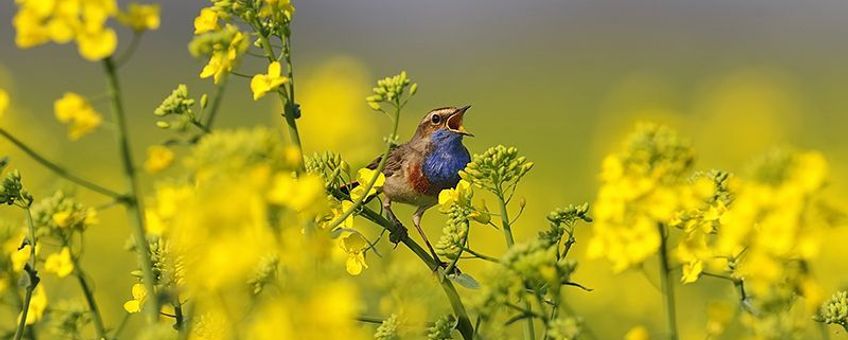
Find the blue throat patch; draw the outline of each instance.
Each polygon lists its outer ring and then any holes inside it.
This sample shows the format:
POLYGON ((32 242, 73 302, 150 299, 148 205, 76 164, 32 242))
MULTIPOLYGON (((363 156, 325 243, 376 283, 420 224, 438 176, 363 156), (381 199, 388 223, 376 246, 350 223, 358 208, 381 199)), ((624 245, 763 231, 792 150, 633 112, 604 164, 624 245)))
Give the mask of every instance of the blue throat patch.
POLYGON ((470 156, 468 150, 462 145, 462 135, 446 130, 438 130, 431 135, 431 151, 426 157, 423 166, 423 172, 430 184, 440 190, 447 188, 453 187, 460 181, 459 171, 464 169, 470 161, 470 156))

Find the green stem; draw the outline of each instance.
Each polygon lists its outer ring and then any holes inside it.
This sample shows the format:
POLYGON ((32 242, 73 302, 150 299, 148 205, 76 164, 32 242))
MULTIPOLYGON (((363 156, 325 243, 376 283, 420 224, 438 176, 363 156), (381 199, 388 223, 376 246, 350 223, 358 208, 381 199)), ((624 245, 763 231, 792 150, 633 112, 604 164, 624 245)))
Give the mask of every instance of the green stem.
POLYGON ((667 239, 664 228, 662 224, 658 224, 658 230, 661 241, 659 252, 661 285, 665 302, 665 307, 668 331, 668 337, 670 340, 674 340, 678 339, 678 335, 676 317, 674 292, 673 281, 671 277, 672 272, 671 272, 668 254, 668 250, 667 239))
MULTIPOLYGON (((458 321, 457 328, 464 340, 470 340, 473 338, 474 328, 460 297, 450 280, 439 280, 443 290, 447 296, 453 311, 458 321)), ((412 239, 407 236, 401 239, 401 242, 417 256, 432 271, 437 271, 441 266, 429 255, 428 251, 423 248, 412 239)), ((367 207, 363 207, 361 211, 361 216, 382 227, 390 232, 396 232, 398 227, 375 211, 367 207)), ((339 199, 344 199, 344 194, 337 191, 332 193, 339 199)))
POLYGON ((158 298, 155 289, 152 262, 149 256, 150 252, 142 215, 140 209, 140 204, 137 174, 133 163, 128 136, 128 130, 118 77, 114 62, 110 57, 104 60, 104 65, 108 78, 109 91, 112 97, 113 120, 117 126, 116 140, 119 148, 127 189, 127 198, 122 202, 125 206, 133 233, 138 260, 143 274, 143 283, 149 297, 146 306, 147 321, 152 324, 156 322, 160 307, 158 298))
POLYGON ((116 328, 113 333, 111 339, 118 339, 125 328, 129 319, 132 314, 128 313, 124 313, 124 316, 121 321, 116 328))
MULTIPOLYGON (((284 110, 283 115, 287 125, 292 143, 298 148, 301 157, 300 168, 303 171, 303 150, 299 133, 296 122, 297 109, 294 94, 294 88, 292 76, 292 67, 289 51, 284 50, 280 53, 286 54, 287 70, 287 74, 289 78, 289 88, 285 94, 277 92, 284 106, 284 110)), ((278 60, 266 34, 261 31, 261 26, 254 23, 254 27, 258 33, 260 43, 270 64, 278 60)))
POLYGON ((502 228, 508 248, 511 248, 514 244, 514 238, 511 229, 510 219, 509 218, 505 200, 501 192, 496 194, 498 198, 501 212, 500 214, 502 221, 502 228))
POLYGON ((14 335, 14 340, 20 340, 22 337, 26 328, 26 322, 34 290, 40 281, 36 268, 36 238, 35 229, 30 208, 26 205, 26 218, 28 229, 28 242, 30 246, 30 256, 24 271, 29 275, 29 281, 25 293, 19 322, 14 335))
MULTIPOLYGON (((510 248, 514 245, 514 237, 512 233, 511 226, 505 199, 502 191, 498 190, 496 193, 500 207, 501 225, 506 241, 507 247, 510 248)), ((536 339, 534 320, 533 318, 527 318, 524 329, 524 335, 525 339, 536 339)), ((524 301, 525 307, 528 311, 532 312, 532 304, 528 301, 524 301)))
POLYGON ((47 159, 5 130, 0 127, 0 136, 2 136, 8 140, 31 158, 56 174, 95 192, 117 199, 121 199, 123 195, 75 175, 71 173, 66 169, 47 159))
POLYGON ((227 83, 227 77, 225 77, 220 84, 216 86, 216 91, 215 96, 209 109, 204 126, 207 131, 211 131, 214 122, 222 102, 222 100, 227 83))
POLYGON ((106 339, 106 333, 103 321, 100 313, 92 290, 85 278, 84 272, 80 266, 78 259, 74 258, 75 274, 82 290, 87 303, 90 309, 97 339, 106 339))

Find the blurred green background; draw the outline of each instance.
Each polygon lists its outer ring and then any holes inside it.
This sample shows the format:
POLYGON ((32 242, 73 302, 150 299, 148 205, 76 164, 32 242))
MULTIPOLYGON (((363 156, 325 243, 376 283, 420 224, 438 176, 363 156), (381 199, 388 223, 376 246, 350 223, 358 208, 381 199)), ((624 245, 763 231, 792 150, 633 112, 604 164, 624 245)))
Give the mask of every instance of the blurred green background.
MULTIPOLYGON (((304 113, 300 122, 307 151, 338 150, 356 167, 368 162, 378 151, 388 127, 385 117, 371 112, 363 101, 376 79, 405 69, 421 88, 403 116, 401 139, 409 138, 419 118, 433 107, 472 104, 465 126, 478 136, 465 142, 473 153, 497 144, 514 145, 537 164, 519 191, 529 205, 516 230, 518 240, 533 235, 545 225, 544 216, 554 207, 594 200, 600 161, 639 120, 652 120, 670 124, 692 140, 699 154, 698 168, 743 171, 747 160, 778 145, 823 150, 831 164, 832 195, 848 192, 848 96, 848 1, 728 0, 707 1, 620 0, 538 1, 470 0, 464 1, 310 0, 296 2, 293 45, 297 94, 304 113)), ((53 118, 53 101, 69 90, 94 97, 106 92, 100 64, 83 62, 72 45, 50 45, 23 51, 14 47, 13 1, 0 2, 0 87, 8 90, 13 102, 0 125, 55 160, 109 187, 122 188, 118 159, 109 124, 79 142, 68 142, 63 127, 53 118)), ((135 157, 140 164, 146 147, 171 136, 154 127, 153 109, 178 83, 186 83, 195 96, 212 91, 211 81, 197 79, 203 63, 190 57, 185 46, 192 36, 192 21, 205 1, 163 1, 161 29, 145 35, 133 60, 121 70, 129 111, 135 157)), ((646 278, 657 281, 654 266, 613 276, 606 262, 582 260, 575 280, 596 289, 592 292, 569 291, 573 308, 601 338, 619 338, 632 326, 644 324, 658 334, 663 327, 659 293, 646 278)), ((116 324, 123 312, 119 307, 128 297, 134 259, 123 248, 129 233, 121 209, 103 211, 103 223, 90 230, 85 261, 95 279, 107 324, 116 324)), ((217 127, 281 126, 277 104, 269 96, 254 104, 246 78, 232 78, 217 127)), ((684 338, 701 337, 706 320, 704 304, 712 298, 734 299, 727 283, 705 280, 698 285, 680 287, 678 311, 684 338)), ((2 140, 0 155, 9 155, 37 197, 44 197, 58 188, 75 191, 88 205, 104 204, 106 199, 57 179, 2 140)), ((848 233, 834 229, 815 270, 828 294, 848 281, 841 242, 848 233)), ((479 228, 472 243, 486 253, 500 254, 504 249, 499 231, 479 228)), ((437 239, 443 217, 432 211, 423 220, 432 238, 437 239)), ((239 71, 248 75, 265 71, 259 60, 246 60, 239 71)), ((576 254, 582 259, 589 231, 579 232, 576 254)), ((77 287, 65 283, 54 290, 77 295, 77 287)), ((375 265, 361 280, 373 280, 381 270, 375 265)), ((100 101, 95 106, 108 117, 108 102, 100 101)), ((119 52, 126 47, 130 35, 123 30, 119 52)), ((150 193, 156 178, 145 178, 145 191, 150 193)), ((464 270, 477 274, 478 264, 466 264, 464 270)), ((3 217, 19 218, 3 208, 3 217)))

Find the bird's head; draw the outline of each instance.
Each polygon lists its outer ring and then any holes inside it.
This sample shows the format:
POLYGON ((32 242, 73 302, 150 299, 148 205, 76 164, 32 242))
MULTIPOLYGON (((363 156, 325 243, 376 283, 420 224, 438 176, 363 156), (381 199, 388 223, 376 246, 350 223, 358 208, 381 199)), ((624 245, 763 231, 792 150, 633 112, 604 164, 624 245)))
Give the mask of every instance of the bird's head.
POLYGON ((464 114, 471 106, 465 106, 463 107, 445 107, 432 110, 424 116, 418 126, 416 133, 416 138, 426 138, 431 136, 438 131, 443 131, 438 134, 441 135, 458 137, 467 136, 474 136, 464 128, 463 123, 464 114))

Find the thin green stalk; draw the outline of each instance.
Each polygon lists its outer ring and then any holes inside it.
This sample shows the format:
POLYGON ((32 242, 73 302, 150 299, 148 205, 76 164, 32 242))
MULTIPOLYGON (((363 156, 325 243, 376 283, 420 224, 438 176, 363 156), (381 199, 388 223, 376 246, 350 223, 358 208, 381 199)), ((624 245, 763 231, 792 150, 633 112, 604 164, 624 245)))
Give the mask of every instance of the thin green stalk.
POLYGON ((668 331, 668 337, 670 340, 674 340, 678 339, 678 334, 676 318, 675 303, 673 281, 671 277, 672 273, 670 267, 667 248, 667 239, 664 228, 662 224, 658 224, 658 231, 661 238, 661 242, 659 252, 661 285, 665 302, 665 307, 668 331))
POLYGON ((20 340, 22 337, 26 328, 26 322, 34 290, 40 281, 36 268, 36 253, 35 251, 37 242, 36 238, 35 229, 30 208, 26 205, 26 218, 28 229, 28 242, 30 246, 30 256, 25 268, 25 272, 29 275, 29 281, 25 293, 19 322, 14 335, 14 340, 20 340))
MULTIPOLYGON (((296 122, 297 109, 294 94, 294 88, 292 76, 292 68, 290 56, 286 56, 287 68, 287 74, 289 78, 289 88, 285 94, 277 92, 284 106, 284 111, 283 115, 285 119, 289 132, 291 140, 298 149, 301 159, 300 166, 302 171, 303 163, 303 150, 299 133, 296 122)), ((267 58, 270 63, 276 62, 278 59, 266 35, 261 30, 261 26, 255 24, 254 27, 259 33, 258 38, 267 58)), ((282 51, 283 54, 288 54, 288 51, 282 51)))
POLYGON ((508 248, 511 248, 514 244, 514 238, 512 233, 511 228, 510 220, 508 214, 505 200, 502 193, 498 193, 497 196, 499 201, 501 214, 500 214, 502 221, 502 228, 508 248))
POLYGON ((74 272, 87 303, 91 313, 97 339, 106 339, 106 333, 102 317, 100 313, 92 290, 85 278, 84 272, 80 266, 78 259, 73 258, 75 268, 74 272))
POLYGON ((71 173, 69 171, 44 157, 21 141, 2 128, 0 128, 0 136, 4 137, 34 160, 58 175, 97 193, 117 199, 121 199, 123 195, 87 180, 71 173))
POLYGON ((127 323, 129 319, 132 314, 128 313, 124 313, 124 316, 121 321, 115 329, 112 335, 111 339, 118 339, 125 328, 127 323))
POLYGON ((146 299, 146 311, 148 323, 155 323, 158 318, 160 304, 155 292, 154 277, 151 260, 149 256, 150 252, 143 220, 140 210, 140 203, 137 174, 132 158, 128 135, 128 130, 118 77, 115 65, 111 58, 106 58, 103 63, 108 77, 108 84, 112 99, 113 120, 118 127, 116 138, 123 167, 127 190, 127 197, 123 202, 127 212, 132 231, 139 263, 143 274, 143 283, 148 294, 151 298, 146 299))
POLYGON ((216 86, 216 92, 213 99, 212 104, 209 108, 204 125, 206 130, 211 131, 214 122, 221 105, 227 83, 227 77, 225 77, 220 84, 216 86))
MULTIPOLYGON (((514 237, 511 230, 511 226, 505 199, 501 189, 496 194, 500 207, 500 214, 502 222, 501 226, 503 231, 508 248, 511 248, 514 244, 514 237)), ((524 329, 524 335, 525 339, 536 339, 534 320, 533 318, 527 318, 524 329)), ((528 311, 532 312, 532 304, 528 301, 524 301, 525 307, 528 311)))

